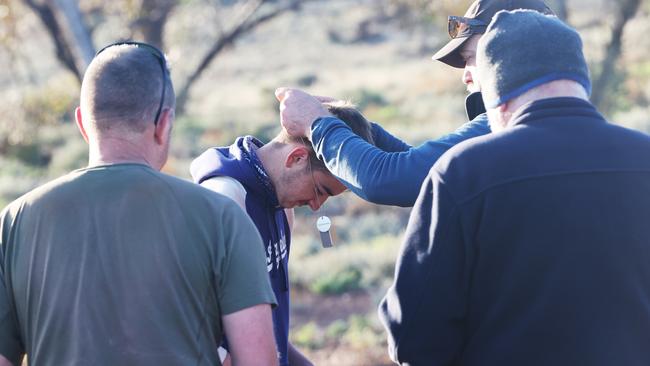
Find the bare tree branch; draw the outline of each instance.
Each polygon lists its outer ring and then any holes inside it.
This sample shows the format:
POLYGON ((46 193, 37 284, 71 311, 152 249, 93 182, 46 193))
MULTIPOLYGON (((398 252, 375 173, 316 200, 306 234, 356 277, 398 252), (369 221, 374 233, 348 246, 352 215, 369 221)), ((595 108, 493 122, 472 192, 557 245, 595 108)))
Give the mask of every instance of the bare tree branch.
POLYGON ((136 37, 142 39, 146 42, 162 49, 164 48, 163 33, 163 29, 171 12, 178 4, 178 0, 143 0, 140 7, 139 16, 131 25, 136 37))
POLYGON ((609 108, 608 91, 614 79, 615 67, 616 62, 620 57, 622 45, 622 39, 624 28, 628 21, 634 17, 640 5, 641 0, 625 0, 620 2, 620 11, 613 27, 610 41, 607 47, 605 57, 601 64, 600 71, 598 77, 594 79, 591 98, 592 103, 605 113, 609 108))
POLYGON ((88 27, 84 24, 82 12, 80 12, 77 0, 54 0, 54 2, 62 14, 66 21, 70 35, 74 41, 73 43, 76 47, 71 47, 72 51, 77 53, 77 65, 80 70, 85 70, 88 65, 92 60, 95 54, 95 50, 88 27))
POLYGON ((82 72, 76 63, 74 54, 70 46, 64 36, 64 32, 55 15, 55 9, 48 3, 39 4, 34 0, 25 0, 25 2, 37 15, 45 27, 55 46, 57 59, 63 64, 63 66, 75 75, 80 83, 82 79, 82 72))
MULTIPOLYGON (((81 20, 82 15, 75 4, 70 4, 76 0, 25 0, 26 4, 36 13, 44 25, 55 46, 57 57, 64 67, 75 74, 78 80, 82 80, 84 69, 92 58, 88 49, 94 53, 88 28, 81 20), (78 52, 79 42, 83 43, 86 36, 85 46, 78 52), (76 12, 79 22, 70 21, 70 17, 74 17, 76 12), (72 34, 66 35, 69 27, 72 34), (69 24, 61 19, 65 16, 69 24), (75 34, 75 30, 82 33, 75 34)), ((177 94, 177 112, 181 114, 189 97, 190 90, 217 56, 226 48, 233 45, 240 37, 269 21, 286 12, 298 10, 302 4, 313 0, 250 0, 240 4, 235 11, 238 15, 235 19, 232 26, 227 28, 212 44, 197 66, 191 73, 177 94), (268 12, 261 10, 268 4, 272 4, 268 12)), ((163 29, 173 9, 179 4, 179 0, 141 0, 137 17, 130 25, 134 36, 159 47, 164 50, 163 29)))
POLYGON ((567 0, 555 0, 553 9, 558 17, 559 18, 564 22, 567 23, 569 16, 569 14, 567 4, 567 0))
POLYGON ((281 6, 266 14, 253 19, 252 18, 259 10, 264 3, 270 2, 270 0, 254 0, 251 5, 246 7, 245 12, 240 21, 229 31, 221 35, 212 45, 195 70, 191 73, 186 82, 178 91, 176 108, 178 115, 183 112, 189 95, 189 91, 194 84, 218 54, 226 47, 233 44, 238 38, 254 29, 258 26, 288 11, 295 11, 299 9, 300 5, 311 0, 294 0, 286 4, 281 6))

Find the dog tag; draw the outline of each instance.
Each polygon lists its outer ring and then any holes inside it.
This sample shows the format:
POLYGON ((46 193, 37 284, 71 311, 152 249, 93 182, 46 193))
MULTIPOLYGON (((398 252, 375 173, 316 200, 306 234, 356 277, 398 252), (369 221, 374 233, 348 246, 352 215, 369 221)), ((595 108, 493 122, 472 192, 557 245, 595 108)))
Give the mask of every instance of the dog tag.
POLYGON ((329 248, 333 246, 332 240, 330 232, 331 225, 331 221, 329 217, 325 216, 322 216, 318 218, 316 225, 318 230, 319 230, 321 241, 323 248, 329 248))

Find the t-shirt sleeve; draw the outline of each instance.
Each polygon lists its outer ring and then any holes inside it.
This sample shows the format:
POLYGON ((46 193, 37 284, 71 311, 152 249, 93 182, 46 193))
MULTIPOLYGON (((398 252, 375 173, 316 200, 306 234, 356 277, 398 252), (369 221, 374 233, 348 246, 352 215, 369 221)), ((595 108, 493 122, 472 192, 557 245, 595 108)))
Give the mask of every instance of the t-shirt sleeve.
POLYGON ((0 230, 1 234, 0 239, 0 353, 15 365, 20 365, 24 352, 17 323, 15 316, 15 310, 13 304, 13 299, 7 285, 7 262, 6 258, 7 248, 10 244, 11 239, 10 235, 13 216, 9 214, 9 210, 5 209, 0 215, 0 230))
POLYGON ((246 206, 245 202, 247 193, 243 185, 233 178, 226 176, 217 176, 203 181, 200 185, 214 192, 222 194, 236 202, 243 210, 246 210, 246 206))
POLYGON ((224 236, 225 240, 226 256, 223 261, 218 281, 220 285, 219 298, 222 314, 229 314, 250 307, 261 304, 278 305, 269 280, 263 244, 256 228, 248 216, 240 209, 231 204, 224 212, 223 221, 223 227, 229 230, 224 236))

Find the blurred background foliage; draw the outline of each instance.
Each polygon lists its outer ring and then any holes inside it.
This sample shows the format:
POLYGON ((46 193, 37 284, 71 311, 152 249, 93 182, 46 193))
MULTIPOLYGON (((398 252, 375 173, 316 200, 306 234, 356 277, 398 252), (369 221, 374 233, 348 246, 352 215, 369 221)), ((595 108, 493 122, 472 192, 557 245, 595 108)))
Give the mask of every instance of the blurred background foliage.
MULTIPOLYGON (((83 71, 98 48, 120 39, 136 39, 155 44, 167 52, 178 99, 178 109, 170 159, 164 171, 187 179, 189 162, 208 147, 230 144, 237 135, 252 134, 267 142, 279 131, 277 104, 272 91, 279 86, 296 86, 314 93, 352 100, 365 115, 414 145, 450 131, 465 121, 461 72, 430 60, 430 55, 446 41, 446 15, 463 15, 471 0, 116 0, 0 0, 0 154, 0 206, 52 178, 85 165, 88 149, 76 129, 74 118, 83 71)), ((336 248, 321 250, 314 225, 316 215, 303 208, 298 209, 291 263, 293 294, 293 340, 320 365, 388 365, 384 337, 374 311, 389 283, 409 209, 374 206, 347 193, 329 201, 322 211, 334 218, 336 248)), ((581 31, 594 85, 592 100, 611 121, 650 133, 650 0, 547 0, 558 16, 581 31)))

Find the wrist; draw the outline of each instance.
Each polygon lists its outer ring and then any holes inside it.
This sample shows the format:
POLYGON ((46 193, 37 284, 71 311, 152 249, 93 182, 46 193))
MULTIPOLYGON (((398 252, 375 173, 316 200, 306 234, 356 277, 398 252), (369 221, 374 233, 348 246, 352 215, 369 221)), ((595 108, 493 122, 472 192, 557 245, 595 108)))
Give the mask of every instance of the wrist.
POLYGON ((304 134, 311 142, 312 138, 312 131, 314 131, 317 126, 322 119, 324 117, 318 117, 312 121, 307 127, 307 128, 304 133, 304 134))
POLYGON ((305 134, 305 135, 311 142, 312 136, 312 132, 317 128, 320 123, 322 123, 323 119, 330 117, 336 117, 331 114, 328 115, 320 116, 313 120, 309 127, 308 128, 305 134))

